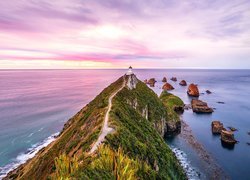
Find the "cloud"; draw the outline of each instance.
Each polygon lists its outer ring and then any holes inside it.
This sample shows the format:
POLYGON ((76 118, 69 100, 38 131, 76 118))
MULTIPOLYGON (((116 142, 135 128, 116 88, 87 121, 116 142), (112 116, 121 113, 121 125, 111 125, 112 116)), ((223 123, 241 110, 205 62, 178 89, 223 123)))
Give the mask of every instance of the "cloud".
POLYGON ((206 66, 208 59, 212 67, 224 64, 215 62, 228 60, 232 65, 238 61, 242 61, 243 67, 250 64, 246 63, 250 56, 250 21, 250 2, 247 0, 234 0, 230 1, 222 0, 203 0, 199 1, 195 0, 156 0, 152 1, 148 0, 63 0, 57 1, 43 0, 39 1, 27 0, 12 0, 10 1, 1 1, 0 4, 1 9, 0 14, 0 60, 16 61, 27 60, 31 61, 38 60, 67 61, 82 62, 86 61, 107 62, 112 66, 112 63, 121 66, 127 66, 127 63, 135 63, 138 65, 158 65, 162 67, 169 65, 168 61, 174 66, 181 66, 181 64, 171 62, 180 59, 185 60, 185 65, 188 64, 201 67, 206 66))

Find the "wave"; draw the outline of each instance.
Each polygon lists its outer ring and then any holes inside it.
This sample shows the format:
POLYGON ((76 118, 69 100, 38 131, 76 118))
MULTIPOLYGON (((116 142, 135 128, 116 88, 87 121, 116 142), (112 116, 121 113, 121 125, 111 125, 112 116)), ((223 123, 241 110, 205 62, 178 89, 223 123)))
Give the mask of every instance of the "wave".
POLYGON ((0 179, 4 178, 9 172, 15 169, 20 165, 25 163, 28 160, 36 155, 37 152, 48 145, 56 139, 56 138, 59 134, 59 132, 58 132, 54 134, 53 134, 41 142, 35 144, 24 153, 19 154, 14 161, 2 167, 0 167, 0 179))
POLYGON ((178 148, 171 146, 170 145, 171 150, 172 150, 179 161, 186 174, 188 178, 188 179, 192 180, 196 180, 201 179, 201 174, 198 170, 193 167, 192 166, 190 162, 187 158, 187 154, 186 153, 182 151, 178 148))

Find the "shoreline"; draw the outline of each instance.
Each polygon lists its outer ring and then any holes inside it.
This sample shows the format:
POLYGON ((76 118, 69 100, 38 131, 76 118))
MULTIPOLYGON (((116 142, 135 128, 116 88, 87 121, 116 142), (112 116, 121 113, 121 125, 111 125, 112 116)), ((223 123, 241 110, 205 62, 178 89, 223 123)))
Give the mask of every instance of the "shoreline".
POLYGON ((59 134, 59 132, 58 132, 51 135, 42 141, 35 144, 34 144, 24 152, 21 153, 17 155, 17 157, 11 162, 2 167, 0 167, 0 180, 4 178, 11 172, 17 169, 21 166, 23 165, 31 159, 42 149, 46 147, 54 141, 55 141, 59 134))
POLYGON ((179 135, 182 140, 183 140, 197 153, 198 157, 201 161, 200 161, 202 168, 207 170, 201 173, 207 172, 204 174, 206 175, 208 179, 229 179, 228 175, 226 174, 209 152, 206 151, 202 144, 197 141, 192 132, 192 130, 188 124, 183 120, 182 116, 180 116, 181 122, 181 132, 179 135))

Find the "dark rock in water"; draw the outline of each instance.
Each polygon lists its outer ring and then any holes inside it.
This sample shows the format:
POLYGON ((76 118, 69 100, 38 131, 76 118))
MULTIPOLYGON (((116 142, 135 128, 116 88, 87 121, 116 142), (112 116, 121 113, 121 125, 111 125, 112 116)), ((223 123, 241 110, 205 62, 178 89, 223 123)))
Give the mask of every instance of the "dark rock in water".
POLYGON ((186 110, 192 109, 192 108, 191 104, 185 104, 184 107, 185 111, 186 110))
POLYGON ((209 94, 213 93, 209 90, 206 90, 207 95, 208 94, 209 94))
POLYGON ((250 132, 248 132, 248 135, 250 135, 250 132))
POLYGON ((180 133, 181 131, 181 121, 175 122, 171 121, 166 123, 167 128, 166 128, 167 130, 164 135, 164 137, 172 136, 180 133))
POLYGON ((175 106, 174 109, 175 112, 180 113, 180 114, 184 112, 184 106, 175 106))
POLYGON ((165 77, 163 77, 162 82, 167 82, 167 78, 165 77))
POLYGON ((211 126, 213 135, 214 134, 220 134, 223 129, 223 123, 222 123, 219 121, 212 121, 211 126))
POLYGON ((198 97, 199 97, 199 90, 197 86, 198 85, 193 84, 190 84, 188 88, 188 91, 187 92, 189 96, 198 97))
POLYGON ((148 85, 149 83, 150 87, 154 87, 156 81, 155 78, 152 78, 148 80, 147 83, 148 85))
POLYGON ((175 82, 177 81, 177 78, 176 77, 172 77, 171 80, 175 82))
POLYGON ((174 88, 171 84, 167 83, 165 83, 162 88, 164 90, 168 90, 166 91, 170 90, 173 90, 174 88))
POLYGON ((234 137, 234 133, 232 131, 222 130, 221 133, 221 141, 222 141, 227 144, 233 144, 237 143, 237 142, 234 137))
POLYGON ((250 146, 250 142, 245 143, 250 146))
POLYGON ((199 94, 204 95, 206 93, 201 93, 199 94))
POLYGON ((237 131, 239 130, 233 127, 229 126, 228 128, 232 131, 237 131))
POLYGON ((216 103, 221 104, 225 104, 225 102, 219 101, 216 103))
POLYGON ((191 103, 193 111, 193 112, 200 113, 212 113, 213 111, 213 109, 209 107, 208 107, 207 103, 200 100, 192 99, 191 103))
POLYGON ((185 80, 182 80, 179 84, 182 86, 187 86, 187 84, 185 80))

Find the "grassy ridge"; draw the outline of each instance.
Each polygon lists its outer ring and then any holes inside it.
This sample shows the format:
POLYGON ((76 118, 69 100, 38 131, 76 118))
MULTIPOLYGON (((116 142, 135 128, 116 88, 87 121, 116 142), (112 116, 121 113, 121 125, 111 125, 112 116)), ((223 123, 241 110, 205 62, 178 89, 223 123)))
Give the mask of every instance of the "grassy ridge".
POLYGON ((122 77, 103 90, 98 96, 66 123, 64 128, 57 140, 42 150, 32 159, 24 165, 20 167, 9 175, 8 178, 33 179, 105 179, 187 179, 176 158, 161 136, 157 127, 161 126, 163 120, 168 120, 166 108, 156 94, 143 83, 139 81, 136 89, 130 90, 126 88, 122 89, 113 99, 113 104, 110 116, 109 123, 115 130, 114 134, 109 134, 106 138, 105 145, 101 146, 94 154, 87 154, 98 137, 104 120, 104 116, 107 109, 109 95, 122 86, 122 77), (142 115, 144 110, 147 110, 148 118, 142 115))

